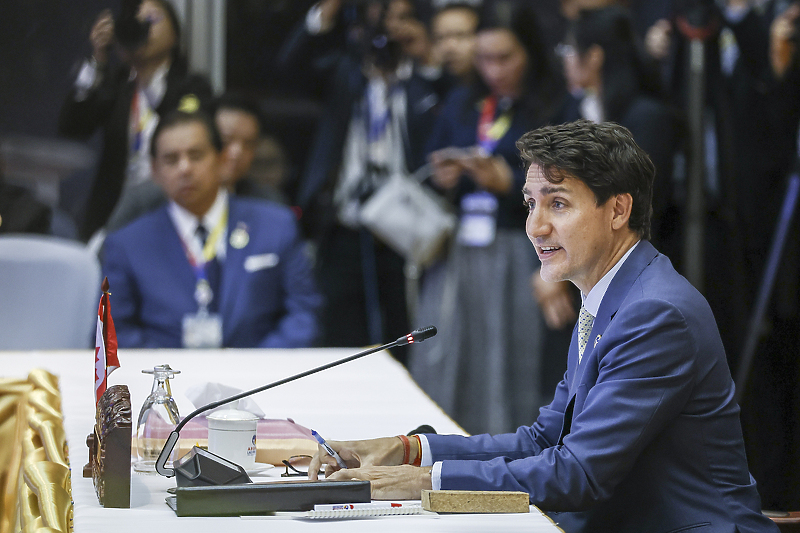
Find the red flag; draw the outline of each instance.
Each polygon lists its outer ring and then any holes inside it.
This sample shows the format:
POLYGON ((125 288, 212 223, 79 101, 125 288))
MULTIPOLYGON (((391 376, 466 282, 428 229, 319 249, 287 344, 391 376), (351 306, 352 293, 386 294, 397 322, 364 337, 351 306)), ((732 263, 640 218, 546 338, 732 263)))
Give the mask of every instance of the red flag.
POLYGON ((107 376, 120 366, 117 354, 117 339, 110 308, 110 296, 108 279, 105 278, 102 285, 102 295, 99 303, 96 336, 95 363, 95 395, 97 403, 107 388, 107 376))

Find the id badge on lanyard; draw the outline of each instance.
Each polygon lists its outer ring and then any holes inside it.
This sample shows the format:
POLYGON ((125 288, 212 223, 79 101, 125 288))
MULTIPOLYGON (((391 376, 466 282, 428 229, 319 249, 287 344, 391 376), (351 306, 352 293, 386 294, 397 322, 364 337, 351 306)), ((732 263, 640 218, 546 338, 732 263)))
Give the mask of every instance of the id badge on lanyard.
MULTIPOLYGON (((463 196, 461 202, 461 215, 456 239, 461 245, 477 247, 484 247, 493 243, 496 235, 498 200, 494 195, 486 191, 480 191, 463 196)), ((488 156, 493 153, 499 141, 507 132, 510 126, 511 118, 508 111, 504 112, 495 121, 494 117, 497 106, 497 98, 489 95, 483 102, 477 129, 477 137, 480 150, 488 156)))
MULTIPOLYGON (((217 313, 208 312, 208 306, 214 298, 213 292, 204 271, 201 275, 197 275, 197 282, 194 297, 198 305, 197 313, 184 315, 182 322, 182 343, 184 348, 220 348, 222 344, 222 317, 217 313)), ((198 266, 201 270, 205 271, 205 264, 198 266)))
POLYGON ((498 207, 498 199, 486 190, 466 195, 461 199, 461 216, 458 231, 456 236, 457 242, 465 246, 482 247, 488 246, 494 241, 496 234, 496 215, 498 207))
POLYGON ((203 249, 203 263, 198 262, 190 252, 188 246, 184 243, 184 250, 195 274, 196 282, 194 298, 198 306, 198 312, 185 315, 182 320, 182 344, 184 348, 221 348, 223 336, 222 329, 222 317, 217 313, 208 312, 209 306, 216 296, 208 279, 207 265, 216 259, 216 245, 224 228, 227 224, 227 208, 219 222, 210 235, 203 249))

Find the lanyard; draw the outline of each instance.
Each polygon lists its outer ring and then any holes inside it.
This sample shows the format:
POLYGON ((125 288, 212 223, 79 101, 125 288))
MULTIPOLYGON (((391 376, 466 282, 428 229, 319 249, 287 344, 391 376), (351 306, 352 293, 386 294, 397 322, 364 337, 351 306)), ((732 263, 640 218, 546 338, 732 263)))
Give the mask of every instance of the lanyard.
POLYGON ((499 141, 509 130, 511 123, 511 115, 510 110, 505 110, 495 121, 494 117, 497 107, 497 99, 493 94, 483 100, 482 107, 477 129, 477 133, 478 143, 485 152, 489 154, 493 153, 499 141))
POLYGON ((227 225, 228 217, 228 207, 226 206, 218 222, 208 237, 202 251, 201 263, 198 261, 191 252, 189 246, 182 238, 181 241, 186 257, 194 272, 197 279, 197 284, 194 296, 200 308, 206 308, 212 300, 214 296, 208 280, 206 266, 209 262, 214 260, 217 254, 217 244, 223 232, 227 225))
POLYGON ((134 94, 131 105, 131 146, 132 152, 137 153, 142 149, 145 140, 144 136, 149 125, 156 117, 144 91, 136 88, 134 94))
POLYGON ((367 96, 366 101, 367 105, 368 127, 368 142, 374 142, 380 140, 385 134, 391 119, 391 99, 399 87, 396 85, 389 86, 384 82, 370 82, 367 88, 367 96))

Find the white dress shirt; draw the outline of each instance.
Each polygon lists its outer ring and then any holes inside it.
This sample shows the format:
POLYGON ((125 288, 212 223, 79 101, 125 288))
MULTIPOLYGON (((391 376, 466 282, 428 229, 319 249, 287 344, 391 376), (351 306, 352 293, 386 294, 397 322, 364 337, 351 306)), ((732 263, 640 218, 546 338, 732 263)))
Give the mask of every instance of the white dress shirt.
MULTIPOLYGON (((198 266, 206 263, 203 254, 203 245, 196 231, 201 222, 209 234, 220 224, 224 214, 228 209, 228 193, 224 188, 220 188, 216 198, 211 207, 200 220, 196 216, 171 200, 168 205, 168 212, 178 234, 198 266)), ((216 244, 216 256, 220 262, 225 259, 226 253, 227 227, 223 227, 220 236, 216 244)))

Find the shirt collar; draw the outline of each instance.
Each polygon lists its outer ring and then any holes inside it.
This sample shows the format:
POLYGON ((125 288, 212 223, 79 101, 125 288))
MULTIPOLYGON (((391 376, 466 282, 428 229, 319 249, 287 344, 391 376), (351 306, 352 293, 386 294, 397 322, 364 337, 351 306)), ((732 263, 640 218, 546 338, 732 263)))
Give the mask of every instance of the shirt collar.
POLYGON ((169 62, 165 62, 156 70, 150 83, 145 90, 148 96, 149 101, 154 108, 160 105, 166 92, 167 84, 166 78, 170 66, 169 62))
MULTIPOLYGON (((166 61, 156 69, 150 81, 146 87, 138 87, 144 94, 148 103, 152 109, 156 109, 161 103, 166 92, 167 84, 167 75, 171 65, 170 61, 166 61)), ((131 80, 135 79, 137 75, 135 69, 131 69, 131 80)))
POLYGON ((592 316, 596 317, 603 298, 611 282, 623 264, 632 252, 638 245, 640 241, 637 241, 623 256, 601 279, 590 291, 587 295, 581 294, 583 305, 592 316))
MULTIPOLYGON (((221 187, 213 204, 200 220, 193 214, 173 201, 168 203, 168 212, 179 236, 193 256, 197 259, 202 258, 202 248, 196 232, 201 220, 208 232, 212 231, 219 223, 228 205, 228 191, 221 187)), ((223 233, 217 244, 217 257, 221 259, 225 257, 225 235, 228 229, 223 227, 223 233)))

